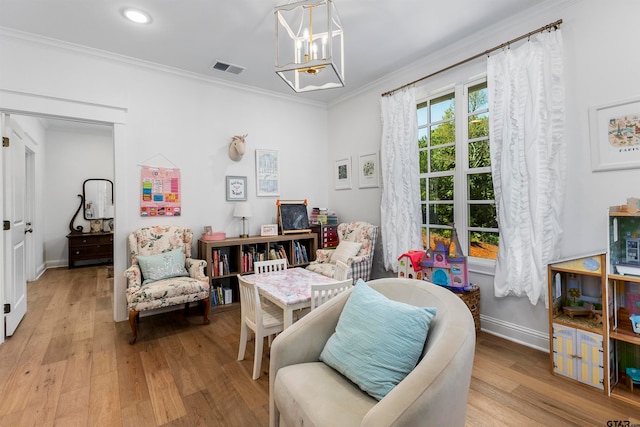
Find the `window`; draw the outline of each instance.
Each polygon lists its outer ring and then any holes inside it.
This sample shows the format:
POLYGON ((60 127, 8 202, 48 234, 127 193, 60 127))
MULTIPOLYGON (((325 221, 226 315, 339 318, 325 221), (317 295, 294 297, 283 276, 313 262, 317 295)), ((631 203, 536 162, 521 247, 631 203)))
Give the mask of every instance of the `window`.
POLYGON ((419 133, 418 142, 420 161, 420 176, 423 246, 435 248, 436 241, 441 240, 447 246, 452 236, 452 223, 456 226, 458 237, 467 255, 477 258, 497 259, 499 237, 490 164, 489 139, 489 116, 486 80, 460 85, 421 100, 417 107, 419 133))

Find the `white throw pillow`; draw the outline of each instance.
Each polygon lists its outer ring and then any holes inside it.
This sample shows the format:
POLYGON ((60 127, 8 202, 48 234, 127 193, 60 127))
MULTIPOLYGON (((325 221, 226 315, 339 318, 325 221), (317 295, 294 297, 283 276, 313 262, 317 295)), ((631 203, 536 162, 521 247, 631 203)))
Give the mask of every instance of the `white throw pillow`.
POLYGON ((339 260, 349 265, 348 259, 357 255, 362 245, 362 243, 346 241, 341 241, 335 250, 331 257, 331 263, 335 264, 339 260))

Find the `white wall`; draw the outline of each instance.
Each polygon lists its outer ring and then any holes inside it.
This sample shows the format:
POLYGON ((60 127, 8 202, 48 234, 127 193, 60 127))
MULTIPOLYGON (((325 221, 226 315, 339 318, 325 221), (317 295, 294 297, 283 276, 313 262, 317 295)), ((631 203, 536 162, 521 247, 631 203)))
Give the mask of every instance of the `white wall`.
MULTIPOLYGON (((231 236, 238 235, 241 229, 240 221, 232 217, 233 203, 225 201, 225 175, 248 176, 248 200, 253 206, 254 216, 250 222, 250 234, 258 234, 261 224, 274 223, 276 218, 276 197, 257 197, 255 189, 255 148, 279 150, 281 170, 280 199, 308 199, 310 204, 327 206, 327 180, 317 178, 326 175, 327 112, 325 106, 301 101, 297 98, 235 88, 208 80, 116 61, 100 56, 93 56, 63 48, 52 48, 18 38, 0 38, 0 49, 3 53, 3 66, 0 70, 0 90, 37 94, 38 98, 72 100, 89 109, 118 107, 126 111, 124 123, 115 128, 115 176, 116 211, 115 272, 116 320, 124 320, 126 315, 122 271, 126 263, 126 233, 138 227, 161 223, 182 224, 191 227, 197 235, 206 224, 231 236), (151 166, 179 166, 182 174, 182 217, 156 219, 139 217, 140 164, 148 159, 151 166), (247 153, 239 163, 228 159, 227 147, 232 135, 248 133, 247 153)), ((0 110, 4 101, 0 98, 0 110)))
MULTIPOLYGON (((71 231, 69 227, 72 218, 81 203, 78 194, 83 194, 83 183, 86 179, 95 178, 114 180, 114 151, 111 127, 100 126, 105 129, 89 133, 85 131, 72 131, 48 130, 47 135, 48 154, 45 164, 45 180, 48 184, 44 199, 45 222, 44 245, 45 262, 48 267, 68 266, 68 244, 66 236, 71 231)), ((85 220, 81 209, 74 223, 74 228, 81 225, 85 232, 89 232, 89 221, 85 220)))
MULTIPOLYGON (((606 249, 607 208, 611 205, 624 204, 627 197, 640 195, 640 170, 591 172, 588 113, 589 108, 622 99, 640 97, 640 85, 636 74, 640 64, 640 57, 632 53, 630 43, 637 39, 636 18, 640 13, 640 3, 627 0, 600 2, 599 0, 568 1, 561 7, 551 2, 536 15, 516 18, 453 45, 446 51, 437 52, 372 85, 359 94, 331 106, 329 116, 330 129, 329 140, 330 161, 350 155, 355 159, 361 153, 379 150, 381 137, 380 112, 380 94, 562 18, 562 30, 564 41, 566 88, 566 140, 568 155, 564 231, 560 256, 565 257, 606 249)), ((548 348, 548 314, 543 304, 532 306, 526 298, 494 298, 493 293, 493 276, 471 273, 472 281, 480 285, 482 325, 485 329, 539 348, 548 348)), ((356 189, 329 192, 329 205, 339 206, 345 220, 367 217, 374 223, 380 223, 380 190, 356 189)), ((470 77, 483 68, 486 59, 482 58, 451 73, 460 76, 470 77)), ((442 87, 447 81, 441 75, 424 82, 420 86, 442 87)))

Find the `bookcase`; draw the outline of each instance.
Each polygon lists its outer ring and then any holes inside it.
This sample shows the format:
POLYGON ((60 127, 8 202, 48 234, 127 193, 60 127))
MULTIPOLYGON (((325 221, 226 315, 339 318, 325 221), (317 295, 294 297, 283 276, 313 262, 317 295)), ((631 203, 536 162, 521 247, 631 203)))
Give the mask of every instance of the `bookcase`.
MULTIPOLYGON (((237 274, 250 274, 254 272, 253 262, 260 260, 279 258, 287 258, 288 268, 305 266, 315 259, 317 247, 317 233, 301 233, 296 234, 269 236, 251 236, 247 238, 233 238, 215 241, 198 240, 198 257, 207 262, 206 273, 212 286, 212 292, 218 292, 218 288, 231 289, 231 302, 228 297, 229 291, 226 292, 227 298, 224 304, 219 304, 213 307, 214 309, 224 307, 239 307, 239 302, 237 274)), ((212 302, 216 299, 212 296, 212 302)))

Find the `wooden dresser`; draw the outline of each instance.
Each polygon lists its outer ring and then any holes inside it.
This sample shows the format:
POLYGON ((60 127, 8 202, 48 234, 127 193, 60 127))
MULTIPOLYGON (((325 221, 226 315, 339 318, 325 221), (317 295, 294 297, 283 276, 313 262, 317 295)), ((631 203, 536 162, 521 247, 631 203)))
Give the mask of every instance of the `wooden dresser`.
POLYGON ((338 237, 337 230, 338 225, 312 225, 311 230, 318 235, 318 249, 325 249, 334 248, 338 246, 339 241, 338 237))
POLYGON ((95 261, 90 263, 83 263, 82 266, 109 262, 113 261, 113 232, 87 233, 75 232, 67 235, 68 243, 68 256, 69 260, 68 264, 69 268, 76 267, 75 263, 79 261, 95 261))

